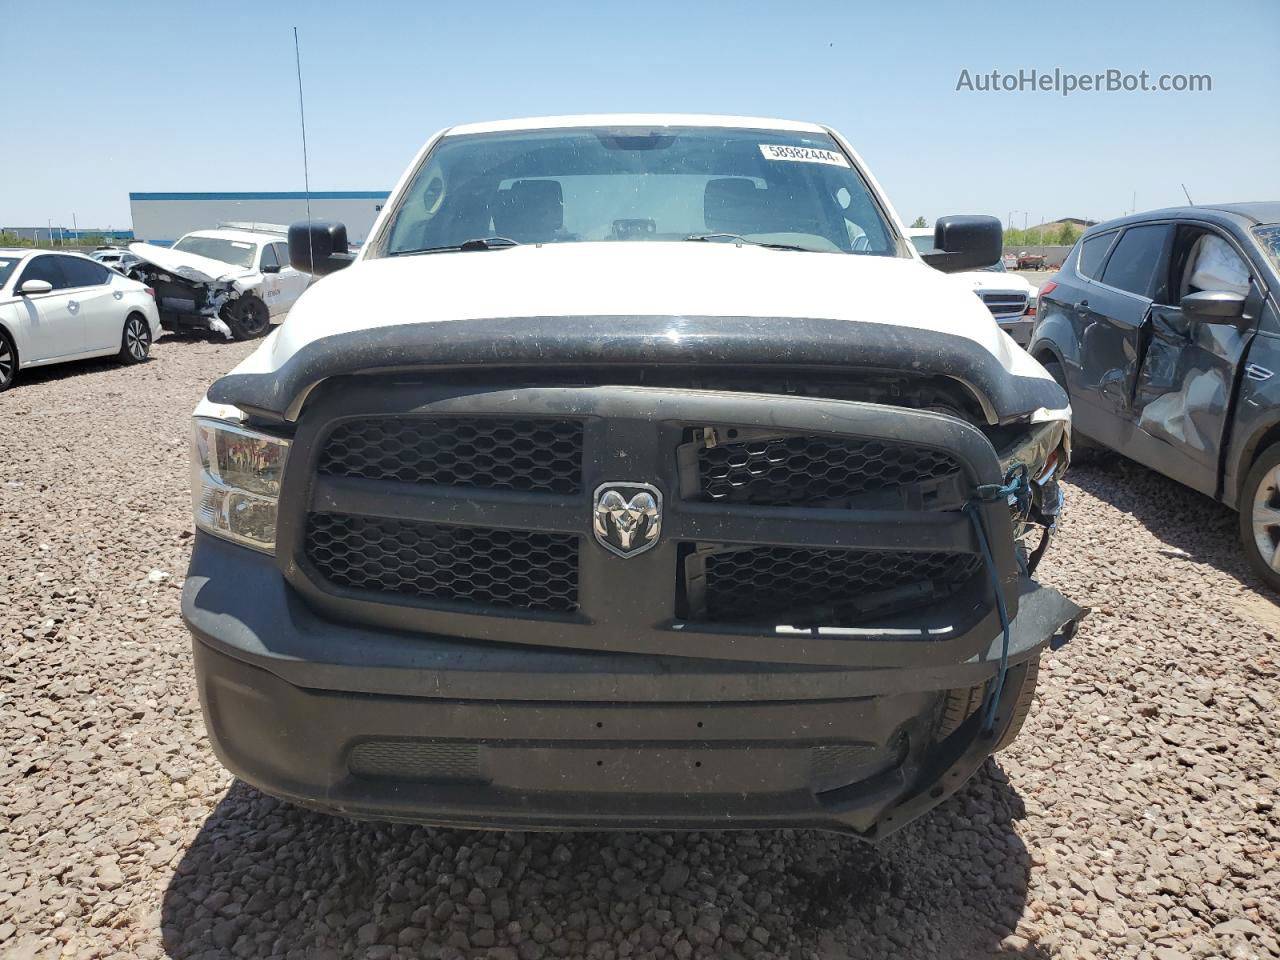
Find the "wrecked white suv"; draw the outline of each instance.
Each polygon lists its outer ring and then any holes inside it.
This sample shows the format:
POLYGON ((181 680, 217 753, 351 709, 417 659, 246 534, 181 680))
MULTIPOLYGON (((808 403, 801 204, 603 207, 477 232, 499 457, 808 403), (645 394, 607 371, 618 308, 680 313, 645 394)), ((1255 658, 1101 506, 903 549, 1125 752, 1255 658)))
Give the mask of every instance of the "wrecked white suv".
POLYGON ((1032 576, 1057 511, 1071 418, 1065 393, 1035 360, 1005 337, 977 297, 944 275, 999 259, 1001 227, 992 217, 944 217, 924 258, 847 142, 824 126, 773 120, 653 115, 538 119, 452 128, 431 141, 411 166, 354 258, 341 224, 303 223, 289 230, 292 262, 325 277, 252 355, 210 387, 193 423, 195 542, 182 602, 210 738, 228 768, 269 793, 345 815, 496 828, 824 827, 878 840, 943 800, 1017 733, 1031 705, 1042 650, 1069 637, 1083 611, 1032 576))
POLYGON ((285 314, 309 284, 309 277, 289 266, 285 227, 266 228, 262 225, 239 224, 188 233, 169 248, 146 243, 131 243, 129 251, 139 259, 128 270, 128 275, 154 288, 163 328, 170 330, 208 330, 236 340, 252 339, 267 333, 273 316, 285 314))

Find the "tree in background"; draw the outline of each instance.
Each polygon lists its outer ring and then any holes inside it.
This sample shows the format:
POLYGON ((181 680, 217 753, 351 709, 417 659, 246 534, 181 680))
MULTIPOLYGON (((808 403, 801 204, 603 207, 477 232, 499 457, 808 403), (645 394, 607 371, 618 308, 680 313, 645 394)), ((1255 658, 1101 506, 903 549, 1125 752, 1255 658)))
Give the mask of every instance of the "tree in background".
POLYGON ((925 228, 929 226, 926 220, 923 216, 919 216, 909 225, 913 228, 925 228))

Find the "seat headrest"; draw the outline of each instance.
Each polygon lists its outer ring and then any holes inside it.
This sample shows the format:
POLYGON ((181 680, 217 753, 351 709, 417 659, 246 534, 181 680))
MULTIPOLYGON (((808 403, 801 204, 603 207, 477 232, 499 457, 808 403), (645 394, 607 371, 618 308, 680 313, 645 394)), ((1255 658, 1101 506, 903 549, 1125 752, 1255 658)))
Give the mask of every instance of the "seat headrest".
POLYGON ((498 191, 493 217, 496 234, 522 242, 551 241, 555 233, 563 227, 563 193, 561 184, 555 180, 516 180, 507 190, 498 191))
POLYGON ((729 233, 760 232, 767 203, 767 191, 758 188, 751 179, 734 177, 709 180, 704 189, 704 220, 709 231, 729 233))

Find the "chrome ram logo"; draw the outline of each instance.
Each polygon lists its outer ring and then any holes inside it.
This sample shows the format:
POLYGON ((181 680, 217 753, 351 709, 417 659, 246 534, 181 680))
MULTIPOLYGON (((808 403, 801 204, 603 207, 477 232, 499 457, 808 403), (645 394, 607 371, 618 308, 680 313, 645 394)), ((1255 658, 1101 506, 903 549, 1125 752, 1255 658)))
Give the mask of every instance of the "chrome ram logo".
POLYGON ((641 483, 610 482, 599 486, 594 493, 593 527, 596 538, 606 549, 621 557, 636 556, 657 544, 661 529, 662 494, 655 486, 641 483))

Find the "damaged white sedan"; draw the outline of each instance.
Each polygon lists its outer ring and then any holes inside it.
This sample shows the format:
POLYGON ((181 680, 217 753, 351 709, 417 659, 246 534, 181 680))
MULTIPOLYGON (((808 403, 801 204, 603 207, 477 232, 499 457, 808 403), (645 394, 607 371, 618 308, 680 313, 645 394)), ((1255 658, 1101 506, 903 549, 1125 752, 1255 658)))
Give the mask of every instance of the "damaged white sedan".
POLYGON ((309 277, 290 267, 284 228, 264 230, 259 224, 196 231, 185 235, 170 248, 141 242, 130 245, 129 251, 139 259, 128 274, 154 288, 163 328, 170 330, 209 330, 240 341, 260 337, 269 330, 272 317, 286 313, 308 285, 309 277))

